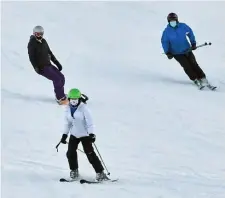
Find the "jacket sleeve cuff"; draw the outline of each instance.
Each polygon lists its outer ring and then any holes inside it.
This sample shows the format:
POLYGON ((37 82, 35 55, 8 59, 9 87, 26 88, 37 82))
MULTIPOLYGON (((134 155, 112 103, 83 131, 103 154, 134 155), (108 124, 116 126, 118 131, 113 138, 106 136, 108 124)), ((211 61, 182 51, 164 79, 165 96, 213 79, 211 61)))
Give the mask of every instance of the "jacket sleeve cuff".
POLYGON ((90 128, 88 128, 87 132, 88 130, 88 134, 93 134, 94 131, 92 125, 90 128))

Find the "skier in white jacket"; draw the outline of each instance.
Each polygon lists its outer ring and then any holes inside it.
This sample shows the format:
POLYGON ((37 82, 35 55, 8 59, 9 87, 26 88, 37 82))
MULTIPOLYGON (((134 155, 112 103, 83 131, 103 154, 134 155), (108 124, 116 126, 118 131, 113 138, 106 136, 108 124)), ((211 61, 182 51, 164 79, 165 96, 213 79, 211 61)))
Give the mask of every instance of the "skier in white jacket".
POLYGON ((104 169, 100 161, 93 148, 92 144, 95 140, 96 136, 93 132, 93 122, 92 117, 88 108, 86 102, 82 97, 81 92, 77 89, 74 88, 69 91, 68 97, 69 103, 66 107, 65 116, 65 126, 63 134, 61 139, 61 143, 66 144, 66 140, 69 132, 70 133, 70 137, 68 145, 67 157, 70 169, 70 177, 75 180, 79 178, 78 166, 77 149, 80 142, 82 143, 83 149, 89 161, 92 165, 96 173, 96 179, 97 181, 108 179, 105 173, 104 174, 104 169))

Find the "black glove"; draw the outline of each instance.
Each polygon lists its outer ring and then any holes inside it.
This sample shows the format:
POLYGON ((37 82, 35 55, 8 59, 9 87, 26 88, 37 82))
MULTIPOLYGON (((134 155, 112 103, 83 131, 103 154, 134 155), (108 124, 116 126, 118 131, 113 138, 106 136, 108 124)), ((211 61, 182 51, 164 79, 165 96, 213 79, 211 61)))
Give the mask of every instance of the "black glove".
POLYGON ((89 99, 88 96, 84 95, 86 94, 81 94, 81 101, 86 104, 87 100, 89 99))
POLYGON ((197 49, 196 44, 197 43, 193 43, 191 48, 192 50, 196 50, 197 49))
POLYGON ((62 65, 58 62, 60 61, 56 60, 54 62, 60 72, 62 69, 62 65))
POLYGON ((89 138, 91 139, 92 143, 94 143, 96 139, 96 138, 95 134, 91 134, 93 133, 89 134, 89 138))
POLYGON ((168 59, 172 59, 173 57, 172 53, 169 52, 167 53, 166 54, 168 58, 168 59))
POLYGON ((63 70, 62 69, 62 65, 58 62, 57 66, 59 71, 63 70))
POLYGON ((39 67, 34 67, 36 73, 39 74, 40 74, 40 70, 39 67))
POLYGON ((63 134, 61 139, 61 143, 66 144, 67 142, 66 143, 67 135, 68 134, 63 134))

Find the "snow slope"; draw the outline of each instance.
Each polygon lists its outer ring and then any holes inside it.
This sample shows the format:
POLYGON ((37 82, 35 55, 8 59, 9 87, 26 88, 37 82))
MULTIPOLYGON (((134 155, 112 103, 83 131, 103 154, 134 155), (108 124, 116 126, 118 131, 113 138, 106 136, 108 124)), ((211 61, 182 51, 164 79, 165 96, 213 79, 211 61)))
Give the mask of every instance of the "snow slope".
MULTIPOLYGON (((2 126, 1 135, 1 152, 2 198, 70 198, 74 197, 85 198, 126 198, 225 198, 225 192, 225 143, 224 101, 225 97, 225 41, 224 10, 225 2, 188 2, 2 2, 1 61, 1 72, 2 76, 1 89, 2 126), (121 178, 118 183, 93 186, 73 183, 66 184, 57 182, 59 178, 69 176, 69 171, 66 156, 66 145, 61 145, 57 154, 55 146, 61 138, 63 107, 55 105, 52 83, 37 75, 30 64, 27 54, 27 45, 33 26, 41 24, 45 29, 45 35, 53 51, 63 66, 63 72, 66 77, 66 91, 73 87, 78 87, 91 98, 89 103, 96 125, 97 145, 113 178, 121 178), (198 44, 211 41, 213 46, 201 48, 195 52, 198 61, 212 83, 220 88, 215 92, 207 90, 200 92, 191 83, 178 64, 173 60, 169 61, 162 53, 160 40, 162 31, 167 24, 166 17, 170 11, 178 13, 180 20, 189 24, 195 32, 198 44)), ((95 174, 84 155, 79 152, 80 174, 85 177, 94 177, 95 174)))

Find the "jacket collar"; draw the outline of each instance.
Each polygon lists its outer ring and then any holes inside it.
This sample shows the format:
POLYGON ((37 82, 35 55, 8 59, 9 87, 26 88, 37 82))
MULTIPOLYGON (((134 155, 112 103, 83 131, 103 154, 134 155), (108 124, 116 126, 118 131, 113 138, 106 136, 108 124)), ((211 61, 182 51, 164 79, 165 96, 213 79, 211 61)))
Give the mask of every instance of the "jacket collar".
POLYGON ((43 37, 41 40, 37 39, 34 35, 31 35, 30 38, 30 40, 34 39, 35 40, 38 42, 42 43, 43 37))

